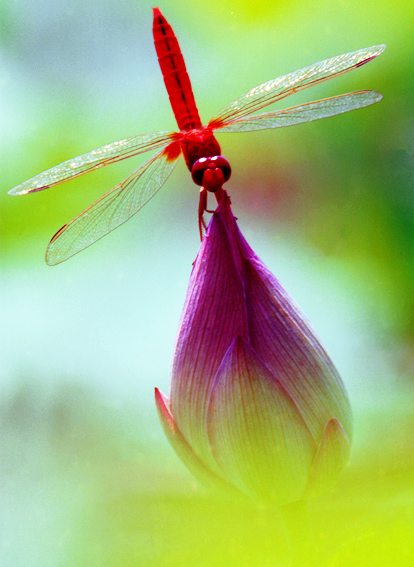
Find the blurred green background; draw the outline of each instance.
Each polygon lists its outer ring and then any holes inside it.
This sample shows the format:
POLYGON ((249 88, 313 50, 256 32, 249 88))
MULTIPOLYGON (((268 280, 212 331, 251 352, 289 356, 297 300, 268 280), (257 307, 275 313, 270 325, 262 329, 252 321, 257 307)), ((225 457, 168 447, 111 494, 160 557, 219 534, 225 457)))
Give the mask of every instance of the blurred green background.
MULTIPOLYGON (((111 141, 146 132, 176 129, 152 43, 152 3, 145 0, 37 0, 0 1, 1 290, 0 393, 0 567, 133 566, 273 566, 286 564, 288 554, 281 526, 265 509, 225 504, 199 486, 178 460, 163 437, 153 402, 154 385, 167 394, 170 357, 190 271, 198 248, 197 192, 182 162, 158 195, 131 221, 72 260, 51 269, 42 258, 49 239, 64 224, 139 164, 134 158, 47 191, 19 198, 7 196, 7 190, 49 167, 111 141)), ((356 431, 351 461, 334 490, 310 506, 315 540, 329 566, 411 566, 414 561, 414 294, 414 35, 414 3, 386 0, 196 1, 166 0, 159 6, 175 30, 183 50, 202 119, 206 121, 223 106, 257 84, 327 57, 385 42, 387 51, 367 66, 294 96, 279 107, 360 89, 375 89, 385 96, 379 104, 338 117, 281 130, 220 136, 219 142, 234 171, 227 188, 244 235, 309 317, 340 371, 353 403, 356 431)))

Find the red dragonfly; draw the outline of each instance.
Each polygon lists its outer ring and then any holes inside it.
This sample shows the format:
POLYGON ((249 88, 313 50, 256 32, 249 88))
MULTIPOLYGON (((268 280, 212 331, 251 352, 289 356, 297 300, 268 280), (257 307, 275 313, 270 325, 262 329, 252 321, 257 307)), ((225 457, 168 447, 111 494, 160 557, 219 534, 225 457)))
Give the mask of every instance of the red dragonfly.
POLYGON ((231 177, 230 163, 222 156, 220 147, 215 137, 216 133, 250 131, 283 127, 328 117, 373 104, 383 97, 378 92, 363 90, 335 96, 280 110, 251 115, 255 112, 283 98, 363 65, 382 53, 386 45, 374 46, 330 58, 259 85, 226 106, 204 127, 201 122, 182 54, 174 32, 158 8, 153 8, 153 34, 157 55, 179 131, 152 133, 130 137, 108 144, 62 163, 35 176, 9 191, 10 195, 21 195, 40 191, 99 168, 148 151, 158 149, 156 153, 124 179, 64 226, 53 236, 46 250, 46 261, 50 266, 60 263, 89 246, 125 222, 136 213, 156 194, 171 173, 180 155, 183 155, 195 183, 200 186, 199 225, 201 238, 205 227, 203 214, 207 209, 207 192, 212 192, 220 199, 223 184, 231 177))

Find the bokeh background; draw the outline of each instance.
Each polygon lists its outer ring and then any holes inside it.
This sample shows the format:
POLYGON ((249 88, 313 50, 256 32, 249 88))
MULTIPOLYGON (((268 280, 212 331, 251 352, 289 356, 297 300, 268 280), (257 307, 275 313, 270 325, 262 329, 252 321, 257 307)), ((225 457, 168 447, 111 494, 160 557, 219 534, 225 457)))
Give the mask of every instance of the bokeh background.
MULTIPOLYGON (((288 553, 279 518, 252 505, 224 503, 202 488, 183 467, 162 435, 153 403, 154 385, 168 394, 168 372, 175 334, 192 264, 199 246, 196 213, 199 197, 182 162, 159 193, 133 220, 61 266, 47 268, 42 257, 50 237, 64 224, 138 165, 137 157, 44 192, 19 198, 7 196, 7 190, 49 167, 111 141, 146 132, 176 129, 152 44, 152 2, 145 0, 0 0, 0 7, 1 327, 0 354, 0 567, 153 566, 273 566, 286 564, 288 553)), ((233 99, 257 84, 327 57, 379 43, 389 45, 384 54, 364 67, 286 100, 279 107, 360 89, 376 89, 385 95, 380 104, 326 120, 270 132, 222 135, 219 140, 234 172, 228 187, 240 227, 250 243, 304 310, 339 368, 351 398, 356 423, 352 459, 336 488, 310 506, 315 541, 328 566, 409 566, 414 562, 414 133, 414 5, 411 1, 357 0, 174 1, 166 0, 159 6, 179 37, 202 118, 206 121, 233 99)))

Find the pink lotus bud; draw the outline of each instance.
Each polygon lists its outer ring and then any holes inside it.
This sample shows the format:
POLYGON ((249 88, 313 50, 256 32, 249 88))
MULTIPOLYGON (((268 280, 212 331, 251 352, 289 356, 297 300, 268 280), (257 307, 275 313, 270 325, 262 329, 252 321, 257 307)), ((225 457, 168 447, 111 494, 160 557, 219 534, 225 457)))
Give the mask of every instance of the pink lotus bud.
POLYGON ((283 505, 321 491, 335 481, 349 457, 349 438, 351 434, 351 418, 349 402, 342 382, 331 361, 303 316, 280 284, 251 249, 239 230, 231 210, 229 197, 225 193, 210 223, 193 268, 180 324, 171 373, 171 390, 169 400, 156 389, 156 403, 163 428, 171 444, 188 468, 202 481, 246 494, 258 501, 270 504, 283 505))

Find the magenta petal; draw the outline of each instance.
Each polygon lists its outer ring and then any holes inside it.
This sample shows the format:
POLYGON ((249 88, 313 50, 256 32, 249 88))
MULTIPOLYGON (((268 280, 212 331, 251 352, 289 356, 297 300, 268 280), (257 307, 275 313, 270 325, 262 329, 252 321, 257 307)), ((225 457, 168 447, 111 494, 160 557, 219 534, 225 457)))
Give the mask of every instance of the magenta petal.
POLYGON ((196 260, 191 277, 181 320, 172 367, 170 400, 172 413, 183 434, 201 459, 212 467, 216 465, 210 454, 205 421, 210 393, 215 374, 226 352, 236 335, 246 336, 247 325, 242 281, 236 266, 228 232, 220 214, 214 214, 196 260))
POLYGON ((338 417, 350 436, 351 432, 351 416, 349 400, 342 382, 331 361, 303 316, 293 301, 274 276, 255 255, 245 262, 245 283, 246 305, 248 316, 249 342, 266 364, 270 370, 279 380, 295 401, 317 444, 318 443, 326 423, 332 417, 338 417))
POLYGON ((336 482, 342 470, 348 462, 350 454, 350 445, 348 437, 340 422, 336 418, 332 418, 327 423, 325 428, 310 472, 308 488, 308 496, 314 496, 323 492, 336 482))
POLYGON ((155 387, 155 397, 156 405, 160 421, 164 432, 168 440, 176 453, 185 465, 196 478, 204 485, 221 489, 224 489, 226 493, 235 491, 235 489, 224 480, 213 473, 196 455, 180 431, 170 411, 167 398, 155 387))
POLYGON ((316 449, 313 439, 296 405, 285 389, 264 364, 248 343, 238 336, 227 353, 218 371, 210 402, 208 414, 208 432, 212 454, 228 480, 254 499, 268 503, 279 505, 298 500, 303 496, 309 476, 309 471, 316 449))
POLYGON ((211 221, 193 268, 176 344, 171 374, 171 403, 157 392, 157 405, 166 435, 179 455, 196 476, 246 494, 262 502, 283 505, 307 496, 308 481, 310 494, 334 477, 346 461, 348 441, 340 422, 350 437, 351 419, 349 403, 344 387, 332 363, 297 307, 275 278, 254 253, 240 233, 230 208, 230 201, 225 192, 219 206, 211 221))

